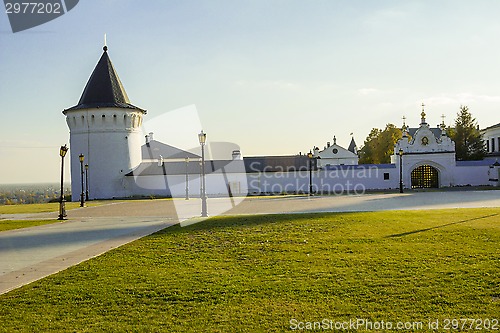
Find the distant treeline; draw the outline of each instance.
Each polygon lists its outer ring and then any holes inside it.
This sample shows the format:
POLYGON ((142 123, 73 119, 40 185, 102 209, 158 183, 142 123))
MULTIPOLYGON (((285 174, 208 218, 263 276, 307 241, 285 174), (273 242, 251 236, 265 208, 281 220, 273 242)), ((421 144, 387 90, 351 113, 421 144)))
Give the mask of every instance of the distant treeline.
MULTIPOLYGON (((0 185, 0 205, 28 204, 35 203, 57 202, 60 197, 60 185, 56 183, 41 183, 39 184, 10 184, 0 185)), ((64 184, 64 195, 67 200, 69 199, 71 193, 69 184, 64 184)))

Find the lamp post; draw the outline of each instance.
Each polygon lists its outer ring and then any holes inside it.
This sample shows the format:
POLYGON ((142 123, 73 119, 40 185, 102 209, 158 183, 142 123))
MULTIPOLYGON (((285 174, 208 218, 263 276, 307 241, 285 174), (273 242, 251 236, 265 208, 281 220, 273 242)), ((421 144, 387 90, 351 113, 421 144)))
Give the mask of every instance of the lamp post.
POLYGON ((88 177, 88 173, 89 165, 87 164, 85 164, 85 200, 88 201, 89 201, 89 190, 88 177))
POLYGON ((207 210, 206 185, 205 180, 205 163, 204 148, 206 141, 206 134, 202 130, 198 135, 200 145, 201 145, 202 158, 201 167, 202 172, 201 187, 202 210, 201 215, 203 217, 208 217, 207 210))
POLYGON ((307 195, 312 196, 313 194, 312 175, 312 163, 313 155, 311 151, 307 154, 307 156, 309 160, 309 194, 307 195))
POLYGON ((403 193, 403 182, 402 175, 403 177, 402 168, 402 163, 403 153, 404 155, 403 149, 399 149, 399 159, 400 173, 399 192, 402 193, 403 193))
POLYGON ((188 171, 189 157, 186 157, 185 160, 185 167, 186 171, 185 176, 185 200, 189 200, 189 178, 188 171))
POLYGON ((84 188, 84 155, 80 153, 79 158, 81 169, 81 184, 80 207, 85 207, 85 203, 84 188))
POLYGON ((60 203, 58 220, 65 220, 66 215, 67 216, 65 208, 64 189, 63 185, 64 179, 64 158, 69 148, 65 145, 60 147, 61 165, 61 182, 60 203))

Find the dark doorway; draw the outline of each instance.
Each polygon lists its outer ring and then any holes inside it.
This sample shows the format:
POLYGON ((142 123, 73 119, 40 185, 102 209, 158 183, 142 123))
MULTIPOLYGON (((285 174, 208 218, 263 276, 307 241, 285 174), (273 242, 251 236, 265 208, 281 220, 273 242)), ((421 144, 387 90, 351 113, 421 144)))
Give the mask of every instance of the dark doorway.
POLYGON ((411 173, 411 188, 439 188, 438 170, 430 165, 423 165, 414 169, 411 173))

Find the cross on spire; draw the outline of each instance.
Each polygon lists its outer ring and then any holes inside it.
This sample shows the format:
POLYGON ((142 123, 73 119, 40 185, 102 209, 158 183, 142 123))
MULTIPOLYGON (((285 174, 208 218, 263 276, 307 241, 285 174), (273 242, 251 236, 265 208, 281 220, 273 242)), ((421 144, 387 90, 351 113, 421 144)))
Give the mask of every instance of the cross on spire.
POLYGON ((441 117, 442 118, 442 122, 440 126, 442 131, 442 134, 445 135, 446 126, 445 123, 445 119, 446 117, 443 113, 441 117))
POLYGON ((421 124, 426 124, 426 119, 425 121, 426 114, 424 109, 425 105, 426 104, 422 103, 421 121, 421 124))
POLYGON ((402 118, 403 122, 402 129, 401 128, 403 137, 407 137, 407 133, 408 127, 406 125, 406 116, 403 116, 402 118))
POLYGON ((104 35, 104 43, 103 50, 106 52, 108 48, 107 48, 106 33, 104 35))

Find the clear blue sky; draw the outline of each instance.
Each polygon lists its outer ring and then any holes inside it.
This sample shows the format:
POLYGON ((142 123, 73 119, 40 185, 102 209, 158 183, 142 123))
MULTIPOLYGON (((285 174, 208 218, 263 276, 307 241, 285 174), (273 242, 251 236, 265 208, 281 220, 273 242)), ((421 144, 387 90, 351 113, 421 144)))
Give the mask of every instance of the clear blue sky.
MULTIPOLYGON (((409 126, 418 126, 422 101, 426 104, 427 120, 434 126, 441 121, 441 114, 446 114, 446 124, 451 124, 460 106, 466 104, 483 128, 500 122, 500 1, 471 1, 271 0, 221 1, 157 0, 82 0, 75 8, 63 16, 44 25, 16 34, 12 34, 5 12, 0 13, 0 110, 2 118, 0 136, 0 183, 57 181, 59 172, 58 147, 70 140, 62 110, 76 104, 89 77, 102 52, 103 34, 107 34, 109 53, 132 103, 148 110, 148 119, 191 104, 196 105, 201 122, 211 141, 226 141, 239 144, 244 155, 282 155, 308 151, 314 144, 321 147, 335 135, 339 144, 348 146, 352 131, 359 146, 373 127, 383 128, 387 123, 401 124, 401 117, 406 115, 409 126)), ((169 141, 167 132, 162 137, 169 141)))

